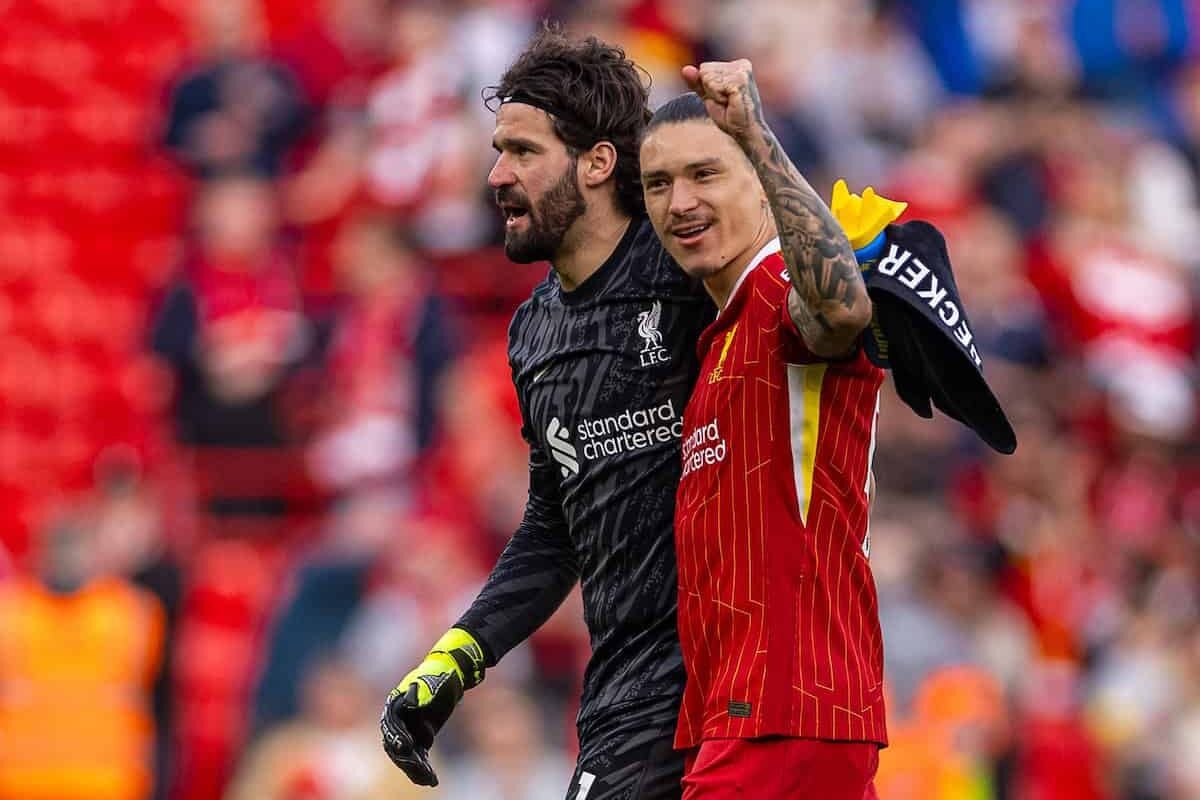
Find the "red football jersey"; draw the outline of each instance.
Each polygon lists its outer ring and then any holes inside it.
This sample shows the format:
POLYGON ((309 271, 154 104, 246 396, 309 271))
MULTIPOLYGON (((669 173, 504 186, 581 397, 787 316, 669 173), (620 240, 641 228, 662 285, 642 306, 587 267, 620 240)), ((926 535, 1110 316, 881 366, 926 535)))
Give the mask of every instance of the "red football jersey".
POLYGON ((772 735, 886 743, 883 695, 883 655, 876 591, 869 564, 868 485, 882 375, 861 350, 846 360, 822 360, 809 353, 786 308, 789 282, 777 239, 760 252, 734 289, 730 301, 699 339, 701 371, 684 416, 682 478, 677 493, 676 538, 679 573, 679 629, 688 676, 675 746, 692 748, 705 739, 755 737, 772 735))

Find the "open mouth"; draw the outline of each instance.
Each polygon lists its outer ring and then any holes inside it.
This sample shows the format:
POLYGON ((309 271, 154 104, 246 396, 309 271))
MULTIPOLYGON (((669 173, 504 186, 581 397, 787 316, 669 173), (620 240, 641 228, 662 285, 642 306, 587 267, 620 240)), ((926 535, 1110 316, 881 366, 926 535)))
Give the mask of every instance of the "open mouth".
POLYGON ((705 232, 711 227, 711 223, 704 222, 704 223, 697 222, 676 226, 671 229, 671 234, 684 246, 697 244, 705 232))
POLYGON ((499 206, 504 216, 506 226, 511 226, 515 224, 520 220, 528 216, 529 211, 527 207, 506 203, 499 206))

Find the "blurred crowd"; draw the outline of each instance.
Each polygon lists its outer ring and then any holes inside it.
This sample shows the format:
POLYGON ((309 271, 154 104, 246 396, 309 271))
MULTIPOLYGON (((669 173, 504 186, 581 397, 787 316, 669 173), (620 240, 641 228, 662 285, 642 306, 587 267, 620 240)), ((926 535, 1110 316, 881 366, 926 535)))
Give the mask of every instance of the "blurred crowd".
POLYGON ((485 800, 557 800, 565 791, 574 756, 573 716, 587 645, 577 597, 468 697, 435 748, 443 786, 419 791, 389 766, 378 745, 377 714, 384 695, 467 604, 523 512, 527 456, 504 354, 507 319, 545 269, 507 263, 487 186, 492 118, 479 99, 545 16, 623 45, 650 76, 656 104, 680 92, 679 64, 749 56, 777 135, 815 187, 873 185, 943 229, 990 379, 1019 433, 1016 455, 996 457, 952 421, 918 419, 885 388, 877 451, 872 555, 885 633, 891 739, 877 782, 884 800, 1189 800, 1200 798, 1200 461, 1197 450, 1196 300, 1200 262, 1200 5, 1190 0, 433 0, 20 0, 6 5, 0 67, 0 800, 360 800, 414 797, 485 800))

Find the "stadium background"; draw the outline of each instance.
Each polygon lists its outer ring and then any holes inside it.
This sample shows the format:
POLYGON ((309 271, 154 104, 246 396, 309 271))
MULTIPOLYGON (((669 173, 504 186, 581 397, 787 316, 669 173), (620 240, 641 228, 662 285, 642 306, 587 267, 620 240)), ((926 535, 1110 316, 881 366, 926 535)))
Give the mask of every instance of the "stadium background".
POLYGON ((878 779, 885 800, 1195 800, 1200 797, 1200 465, 1196 451, 1196 278, 1200 260, 1200 4, 1183 0, 598 0, 586 2, 322 0, 11 0, 0 5, 0 792, 1 800, 349 800, 416 797, 542 800, 561 797, 573 758, 572 707, 586 650, 577 599, 473 692, 439 742, 440 789, 409 788, 378 751, 376 721, 382 696, 466 604, 521 514, 527 467, 503 351, 506 319, 544 269, 507 263, 485 186, 492 118, 478 100, 545 14, 622 44, 653 76, 656 102, 679 92, 676 66, 697 59, 750 56, 775 129, 795 161, 823 192, 841 175, 857 190, 870 182, 943 228, 992 380, 1019 432, 1017 455, 997 458, 947 419, 919 420, 886 389, 876 465, 880 491, 872 532, 888 659, 892 743, 878 779))

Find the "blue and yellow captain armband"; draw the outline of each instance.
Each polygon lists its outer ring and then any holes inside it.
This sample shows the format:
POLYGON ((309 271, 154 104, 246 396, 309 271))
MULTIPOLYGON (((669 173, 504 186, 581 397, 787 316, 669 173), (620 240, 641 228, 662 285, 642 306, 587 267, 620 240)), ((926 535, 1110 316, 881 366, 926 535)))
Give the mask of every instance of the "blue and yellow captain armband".
POLYGON ((885 244, 885 228, 902 215, 907 207, 907 203, 888 199, 876 193, 872 187, 866 187, 861 196, 850 192, 844 179, 838 179, 834 186, 830 206, 832 214, 841 226, 855 251, 857 261, 861 264, 874 260, 881 254, 885 244))

